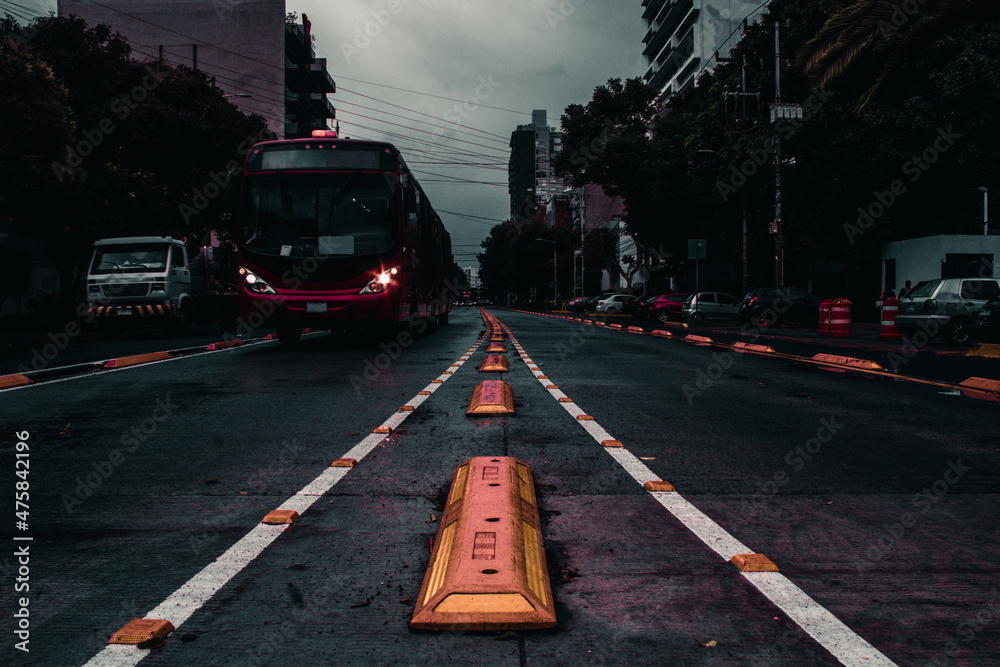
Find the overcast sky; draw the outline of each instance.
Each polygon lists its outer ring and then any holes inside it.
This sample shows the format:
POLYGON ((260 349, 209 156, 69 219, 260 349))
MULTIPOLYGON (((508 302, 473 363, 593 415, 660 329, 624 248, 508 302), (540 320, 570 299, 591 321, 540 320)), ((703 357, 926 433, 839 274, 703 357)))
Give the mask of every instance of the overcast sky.
MULTIPOLYGON (((509 196, 506 188, 509 134, 520 124, 530 124, 532 109, 548 109, 549 124, 558 128, 560 115, 569 103, 587 104, 595 87, 614 77, 626 78, 641 75, 645 68, 641 55, 643 31, 640 0, 286 0, 287 10, 306 14, 311 21, 317 55, 325 58, 339 91, 332 97, 343 136, 386 139, 397 145, 412 168, 449 177, 416 174, 436 209, 501 220, 509 218, 509 196), (492 165, 488 168, 419 163, 457 161, 492 165), (451 177, 496 184, 480 185, 453 181, 451 177), (423 151, 442 151, 444 157, 434 157, 423 151), (456 151, 472 153, 461 158, 456 151), (380 112, 400 114, 404 119, 380 112)), ((471 220, 447 213, 440 213, 452 236, 457 263, 472 266, 480 244, 494 222, 471 220)))
MULTIPOLYGON (((594 88, 613 77, 624 78, 642 75, 646 67, 641 57, 643 29, 641 0, 286 0, 286 10, 309 16, 318 57, 324 57, 339 90, 332 97, 343 136, 389 140, 400 148, 452 235, 456 259, 461 266, 474 265, 480 242, 496 222, 459 217, 445 210, 500 221, 509 218, 509 196, 506 188, 510 133, 520 124, 530 124, 532 109, 547 109, 549 125, 557 127, 566 105, 589 102, 594 88), (483 164, 487 167, 455 166, 456 162, 483 164)), ((55 0, 17 0, 16 6, 42 13, 55 10, 55 0)), ((243 0, 216 0, 237 5, 243 0)))

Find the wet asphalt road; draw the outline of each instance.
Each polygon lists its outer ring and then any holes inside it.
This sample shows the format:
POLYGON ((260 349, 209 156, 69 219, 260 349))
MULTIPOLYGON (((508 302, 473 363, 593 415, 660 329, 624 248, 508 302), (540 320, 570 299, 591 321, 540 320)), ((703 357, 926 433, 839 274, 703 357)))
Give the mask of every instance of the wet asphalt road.
MULTIPOLYGON (((393 433, 141 662, 145 664, 226 665, 266 664, 413 665, 838 664, 835 658, 658 503, 554 400, 512 350, 509 354, 517 415, 470 419, 464 413, 486 347, 482 347, 393 433), (407 629, 452 473, 469 456, 514 455, 533 467, 559 628, 504 637, 496 633, 414 632, 407 629)), ((823 370, 793 361, 761 358, 492 308, 554 384, 686 499, 751 550, 768 555, 793 583, 886 657, 900 665, 993 665, 1000 654, 1000 457, 997 452, 997 406, 938 387, 823 370)), ((473 346, 485 329, 476 309, 453 313, 451 324, 398 347, 317 333, 292 350, 272 342, 3 392, 4 521, 1 525, 0 664, 83 665, 130 619, 144 616, 362 439, 473 346), (30 432, 30 529, 15 532, 14 431, 30 432), (16 593, 15 536, 30 536, 30 590, 16 593), (30 654, 15 649, 15 613, 24 594, 30 599, 30 654)))

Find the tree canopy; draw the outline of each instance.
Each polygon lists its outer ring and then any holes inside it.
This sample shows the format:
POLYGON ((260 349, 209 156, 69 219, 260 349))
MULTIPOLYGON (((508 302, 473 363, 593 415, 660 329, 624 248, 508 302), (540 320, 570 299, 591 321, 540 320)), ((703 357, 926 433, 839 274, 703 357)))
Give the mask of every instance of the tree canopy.
POLYGON ((68 285, 76 262, 88 253, 93 239, 109 236, 155 234, 199 237, 217 221, 218 181, 248 145, 271 136, 262 117, 246 115, 226 100, 200 71, 132 60, 127 42, 104 25, 88 27, 81 18, 43 17, 23 29, 10 15, 0 23, 0 218, 18 230, 44 239, 52 257, 68 285))

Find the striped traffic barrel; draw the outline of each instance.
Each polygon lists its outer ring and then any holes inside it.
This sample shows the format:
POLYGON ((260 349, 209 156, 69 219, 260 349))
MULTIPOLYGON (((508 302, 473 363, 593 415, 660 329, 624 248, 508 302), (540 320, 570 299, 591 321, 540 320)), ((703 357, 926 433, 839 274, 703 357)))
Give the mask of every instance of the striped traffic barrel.
POLYGON ((882 301, 881 312, 881 328, 880 339, 887 341, 895 341, 901 339, 901 334, 895 325, 895 319, 898 312, 899 300, 894 298, 889 298, 882 301))
POLYGON ((849 337, 852 335, 851 328, 851 302, 846 299, 834 299, 831 305, 830 328, 829 335, 835 337, 849 337))

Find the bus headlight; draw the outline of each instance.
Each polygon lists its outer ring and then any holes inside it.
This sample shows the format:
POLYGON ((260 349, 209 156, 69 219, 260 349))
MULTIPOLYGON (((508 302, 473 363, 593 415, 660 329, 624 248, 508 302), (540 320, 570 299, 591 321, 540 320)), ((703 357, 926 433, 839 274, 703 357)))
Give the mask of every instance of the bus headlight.
POLYGON ((258 276, 244 267, 239 267, 239 273, 242 278, 244 286, 249 292, 257 294, 276 294, 275 290, 258 276))
POLYGON ((376 275, 374 279, 370 282, 361 290, 360 294, 376 294, 384 292, 391 286, 395 277, 399 272, 399 267, 394 267, 376 275))

